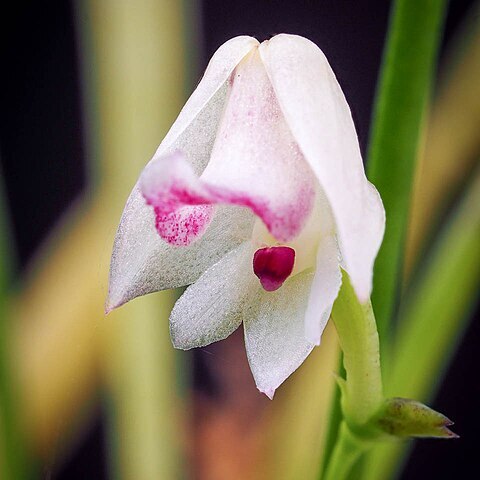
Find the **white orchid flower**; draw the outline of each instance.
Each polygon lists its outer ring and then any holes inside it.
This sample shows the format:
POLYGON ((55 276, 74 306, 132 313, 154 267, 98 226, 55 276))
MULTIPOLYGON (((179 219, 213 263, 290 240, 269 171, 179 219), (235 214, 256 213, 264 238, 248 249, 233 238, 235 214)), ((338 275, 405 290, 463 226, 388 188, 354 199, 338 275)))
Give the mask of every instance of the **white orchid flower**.
POLYGON ((160 290, 190 285, 174 307, 169 320, 173 346, 183 349, 204 346, 227 337, 243 322, 247 355, 258 389, 272 398, 276 388, 302 363, 320 339, 341 285, 341 267, 347 271, 360 301, 367 301, 371 291, 373 263, 383 236, 385 221, 384 209, 377 191, 366 179, 354 124, 345 97, 325 56, 313 42, 299 36, 282 34, 260 44, 256 39, 245 36, 236 37, 222 45, 213 56, 201 81, 142 174, 127 202, 115 240, 111 266, 107 312, 136 297, 160 290))

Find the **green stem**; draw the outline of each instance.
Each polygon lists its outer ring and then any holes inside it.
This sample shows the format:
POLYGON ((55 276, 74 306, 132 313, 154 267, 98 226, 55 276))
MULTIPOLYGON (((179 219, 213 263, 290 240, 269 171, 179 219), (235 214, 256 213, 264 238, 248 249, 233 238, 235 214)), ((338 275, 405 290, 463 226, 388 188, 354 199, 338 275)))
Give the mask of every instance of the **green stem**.
POLYGON ((383 394, 380 363, 379 346, 379 341, 374 314, 370 303, 361 305, 350 283, 348 274, 342 272, 343 277, 341 290, 333 308, 332 317, 335 324, 343 354, 343 361, 346 373, 346 380, 340 380, 342 392, 342 408, 344 419, 340 426, 335 445, 330 458, 327 462, 324 478, 328 480, 340 480, 348 478, 351 469, 364 451, 371 447, 369 422, 379 410, 383 402, 383 394))
POLYGON ((365 448, 351 432, 345 422, 341 422, 338 439, 325 472, 324 480, 341 480, 348 479, 351 471, 353 467, 360 457, 365 448))
MULTIPOLYGON (((326 435, 325 445, 322 456, 322 463, 318 478, 323 479, 330 461, 331 456, 339 436, 340 426, 342 421, 341 398, 341 388, 337 383, 333 396, 328 418, 329 423, 326 435)), ((345 372, 343 366, 343 356, 341 353, 338 358, 338 367, 336 370, 341 378, 345 378, 345 372)))
POLYGON ((380 337, 382 341, 382 353, 389 343, 389 326, 396 307, 399 291, 406 230, 413 179, 425 108, 430 92, 447 4, 446 0, 396 0, 392 12, 376 100, 368 159, 368 174, 370 180, 380 192, 387 214, 386 233, 375 266, 374 285, 372 300, 375 307, 380 337))
POLYGON ((370 303, 361 305, 350 283, 348 275, 344 271, 341 290, 333 308, 332 317, 335 324, 344 358, 344 365, 346 372, 346 383, 344 387, 343 410, 345 418, 350 426, 361 427, 376 413, 383 401, 383 393, 380 364, 379 339, 374 314, 370 303))

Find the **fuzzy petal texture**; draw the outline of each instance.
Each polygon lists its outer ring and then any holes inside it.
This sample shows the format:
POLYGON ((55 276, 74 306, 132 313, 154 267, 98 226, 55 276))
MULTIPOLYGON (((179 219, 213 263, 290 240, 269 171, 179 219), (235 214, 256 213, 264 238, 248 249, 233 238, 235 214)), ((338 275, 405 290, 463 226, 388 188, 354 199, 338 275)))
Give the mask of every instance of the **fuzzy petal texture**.
POLYGON ((195 174, 187 159, 181 152, 177 151, 172 154, 161 157, 150 163, 144 170, 140 178, 140 187, 143 195, 148 204, 154 207, 157 231, 161 238, 172 245, 187 246, 202 236, 214 216, 215 211, 212 205, 216 198, 208 192, 208 185, 203 184, 195 174))
POLYGON ((232 251, 211 267, 192 285, 187 289, 174 306, 170 318, 170 331, 173 344, 176 348, 187 349, 204 346, 216 341, 224 339, 236 330, 242 321, 242 310, 249 297, 259 289, 258 282, 252 272, 251 258, 253 253, 251 243, 247 242, 232 251))
POLYGON ((215 135, 218 118, 210 118, 211 122, 202 121, 205 128, 191 132, 189 140, 194 148, 186 148, 178 145, 178 138, 184 135, 185 131, 199 114, 213 101, 220 104, 220 114, 225 100, 227 82, 232 72, 239 63, 251 50, 260 44, 255 38, 247 36, 239 36, 231 39, 220 46, 211 59, 208 65, 203 77, 195 90, 190 97, 154 155, 154 158, 179 148, 190 153, 196 150, 196 145, 205 133, 209 135, 215 135))
MULTIPOLYGON (((173 248, 162 241, 155 230, 155 216, 140 193, 137 183, 127 201, 114 242, 109 281, 109 293, 106 304, 106 312, 138 296, 164 289, 186 285, 193 282, 210 266, 219 260, 223 255, 246 239, 253 224, 253 215, 241 209, 221 207, 217 209, 216 216, 204 238, 188 251, 173 248)), ((212 58, 203 78, 189 99, 152 159, 179 150, 185 152, 196 174, 200 175, 208 163, 226 100, 228 79, 236 66, 249 51, 258 45, 258 41, 250 37, 243 36, 234 38, 220 47, 212 58)))
POLYGON ((106 305, 107 312, 139 296, 166 289, 188 285, 194 282, 212 265, 219 261, 225 254, 251 237, 255 217, 246 209, 227 206, 219 206, 211 223, 203 237, 188 248, 173 246, 163 241, 159 236, 155 228, 155 215, 151 208, 147 205, 139 189, 135 188, 130 197, 123 215, 114 244, 110 270, 109 293, 106 305))
POLYGON ((339 243, 345 265, 359 299, 363 302, 367 300, 371 291, 373 263, 383 237, 385 222, 385 214, 381 200, 375 189, 366 179, 355 128, 347 101, 325 56, 313 42, 299 36, 280 34, 259 46, 261 56, 287 123, 304 156, 316 175, 330 203, 335 220, 339 243))
POLYGON ((308 341, 316 345, 320 345, 321 337, 324 330, 329 319, 333 305, 338 294, 342 281, 340 266, 338 257, 339 253, 336 239, 334 235, 329 235, 321 238, 317 253, 317 259, 316 268, 309 295, 305 318, 305 336, 308 341))
POLYGON ((314 345, 305 339, 305 325, 304 321, 308 298, 313 276, 312 272, 303 272, 287 280, 281 288, 274 292, 267 292, 263 290, 258 290, 256 296, 251 298, 244 311, 245 342, 248 360, 258 389, 272 399, 274 392, 285 379, 298 368, 313 349, 314 345))
POLYGON ((299 234, 310 214, 314 204, 316 183, 313 175, 287 125, 257 50, 254 50, 242 60, 233 73, 227 102, 210 160, 202 176, 202 180, 209 185, 209 189, 225 202, 248 206, 261 218, 274 237, 281 241, 290 240, 299 234))

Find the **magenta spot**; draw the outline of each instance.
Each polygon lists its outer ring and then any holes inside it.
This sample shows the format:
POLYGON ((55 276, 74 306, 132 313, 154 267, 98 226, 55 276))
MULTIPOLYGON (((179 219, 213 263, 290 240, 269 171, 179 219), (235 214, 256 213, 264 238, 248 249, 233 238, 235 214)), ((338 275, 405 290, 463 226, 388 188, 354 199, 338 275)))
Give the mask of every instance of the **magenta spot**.
POLYGON ((258 249, 255 253, 253 260, 253 269, 255 274, 260 280, 262 287, 267 291, 274 291, 281 287, 282 285, 292 272, 294 266, 295 256, 295 251, 293 248, 284 246, 275 246, 258 249))
POLYGON ((161 209, 155 206, 156 222, 156 227, 157 231, 163 240, 172 245, 181 246, 188 246, 202 235, 212 219, 213 207, 209 205, 200 205, 198 206, 190 206, 182 207, 172 212, 166 213, 161 209))

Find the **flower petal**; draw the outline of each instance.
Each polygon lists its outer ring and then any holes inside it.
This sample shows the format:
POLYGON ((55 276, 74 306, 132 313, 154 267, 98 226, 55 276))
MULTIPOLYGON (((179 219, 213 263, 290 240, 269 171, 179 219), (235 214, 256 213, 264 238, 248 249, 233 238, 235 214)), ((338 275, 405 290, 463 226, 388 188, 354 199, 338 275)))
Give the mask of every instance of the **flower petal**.
POLYGON ((255 217, 246 209, 228 206, 217 206, 214 218, 202 238, 189 247, 179 247, 170 245, 162 240, 155 229, 155 216, 151 208, 147 205, 137 186, 128 200, 114 243, 110 270, 109 291, 106 306, 107 312, 139 296, 161 290, 187 285, 197 280, 199 276, 231 250, 246 240, 250 238, 255 217))
POLYGON ((287 241, 297 236, 303 227, 313 207, 316 182, 307 163, 303 157, 281 111, 274 92, 256 48, 243 59, 232 75, 228 99, 212 152, 211 159, 202 175, 202 180, 209 185, 209 189, 225 202, 248 206, 262 219, 274 237, 281 241, 287 241))
MULTIPOLYGON (((217 209, 216 217, 209 227, 206 236, 190 251, 173 248, 161 240, 155 230, 155 216, 140 193, 137 184, 130 195, 125 207, 115 240, 110 270, 109 291, 106 307, 108 311, 138 296, 164 289, 188 284, 196 280, 199 275, 231 249, 240 244, 251 233, 252 215, 239 209, 221 207, 217 209)), ((254 38, 242 36, 230 40, 220 47, 212 58, 203 78, 189 99, 154 155, 154 159, 167 153, 181 150, 186 153, 196 174, 200 175, 209 160, 219 122, 223 111, 227 90, 227 81, 235 67, 246 54, 259 43, 254 38)))
POLYGON ((321 237, 317 253, 317 257, 316 268, 308 299, 308 303, 305 315, 305 336, 308 341, 316 345, 320 345, 321 336, 330 316, 334 302, 338 295, 342 280, 340 268, 338 247, 334 234, 321 237))
POLYGON ((366 179, 356 133, 350 110, 344 95, 328 62, 321 50, 311 41, 299 36, 282 34, 273 38, 259 47, 260 54, 286 120, 300 149, 316 175, 331 205, 336 224, 339 242, 344 262, 360 301, 367 301, 371 290, 373 263, 382 240, 385 223, 385 213, 379 195, 366 179))
POLYGON ((252 260, 253 250, 251 245, 248 241, 226 255, 218 262, 212 266, 192 285, 187 289, 174 306, 170 318, 170 330, 173 344, 176 348, 187 349, 204 346, 227 337, 239 326, 242 320, 242 307, 250 295, 259 288, 252 271, 252 260))
POLYGON ((244 311, 245 342, 248 360, 258 389, 272 399, 276 389, 287 377, 301 365, 314 346, 305 339, 305 330, 304 321, 310 287, 314 275, 310 272, 303 272, 287 280, 281 288, 274 292, 267 292, 262 289, 258 290, 256 296, 250 300, 244 311))
POLYGON ((211 144, 215 136, 220 115, 223 110, 227 89, 227 82, 232 72, 246 54, 258 45, 258 41, 254 37, 244 36, 237 36, 222 44, 211 58, 203 77, 197 87, 188 100, 174 123, 158 148, 153 158, 178 149, 188 153, 188 157, 191 161, 197 174, 200 174, 208 161, 210 154, 211 144), (200 113, 204 111, 208 105, 210 111, 208 115, 204 115, 200 122, 194 122, 200 113), (191 128, 192 122, 196 123, 195 128, 191 128), (202 147, 207 143, 207 148, 202 147))

